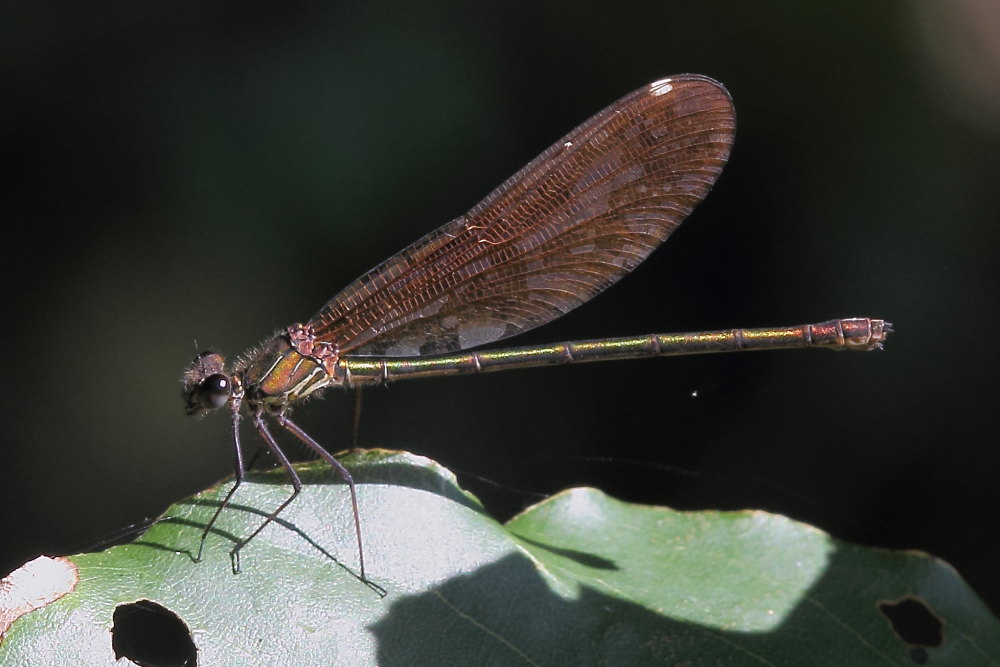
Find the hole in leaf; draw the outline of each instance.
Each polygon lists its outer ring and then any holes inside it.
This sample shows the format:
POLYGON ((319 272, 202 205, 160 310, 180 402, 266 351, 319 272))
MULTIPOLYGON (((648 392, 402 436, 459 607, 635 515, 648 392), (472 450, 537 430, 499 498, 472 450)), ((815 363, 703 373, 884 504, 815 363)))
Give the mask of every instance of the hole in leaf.
MULTIPOLYGON (((884 602, 879 604, 879 610, 888 620, 893 631, 899 636, 901 640, 915 647, 935 647, 941 645, 943 638, 943 622, 928 607, 923 601, 912 597, 905 597, 895 602, 884 602)), ((916 662, 920 662, 920 655, 911 652, 911 656, 916 662)), ((921 653, 926 656, 926 651, 921 653)))
POLYGON ((117 660, 124 657, 143 667, 197 667, 197 650, 188 627, 177 615, 165 607, 149 600, 140 600, 133 603, 119 605, 113 615, 112 646, 117 660))

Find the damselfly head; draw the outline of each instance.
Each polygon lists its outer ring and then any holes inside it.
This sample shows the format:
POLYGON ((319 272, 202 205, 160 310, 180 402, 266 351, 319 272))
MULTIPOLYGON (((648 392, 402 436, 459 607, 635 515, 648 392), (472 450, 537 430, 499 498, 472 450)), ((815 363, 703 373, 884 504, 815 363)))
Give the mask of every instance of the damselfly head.
POLYGON ((233 390, 233 380, 225 371, 225 360, 221 354, 209 350, 198 354, 183 375, 183 394, 186 414, 191 415, 201 414, 222 407, 230 400, 233 390))

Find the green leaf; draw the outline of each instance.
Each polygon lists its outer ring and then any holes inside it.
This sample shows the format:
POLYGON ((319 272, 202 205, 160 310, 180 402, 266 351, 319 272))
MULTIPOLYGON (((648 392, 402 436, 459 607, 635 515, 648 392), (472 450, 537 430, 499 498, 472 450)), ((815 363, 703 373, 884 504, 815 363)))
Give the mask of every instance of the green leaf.
POLYGON ((112 642, 128 635, 128 613, 143 614, 139 600, 154 602, 152 617, 178 616, 196 646, 198 665, 708 665, 914 665, 997 665, 1000 654, 1000 625, 950 566, 925 554, 867 549, 836 541, 815 528, 762 512, 682 512, 619 502, 593 489, 571 489, 536 505, 503 526, 489 517, 476 499, 459 488, 452 474, 429 460, 406 453, 367 450, 341 457, 357 480, 370 586, 358 579, 358 557, 347 489, 324 464, 299 465, 306 488, 284 514, 241 551, 241 573, 232 572, 229 552, 237 538, 248 535, 291 491, 281 471, 251 474, 209 537, 202 562, 193 562, 201 531, 229 486, 228 482, 169 508, 164 519, 136 541, 102 552, 43 562, 0 585, 0 629, 9 623, 0 646, 0 665, 116 665, 112 642))

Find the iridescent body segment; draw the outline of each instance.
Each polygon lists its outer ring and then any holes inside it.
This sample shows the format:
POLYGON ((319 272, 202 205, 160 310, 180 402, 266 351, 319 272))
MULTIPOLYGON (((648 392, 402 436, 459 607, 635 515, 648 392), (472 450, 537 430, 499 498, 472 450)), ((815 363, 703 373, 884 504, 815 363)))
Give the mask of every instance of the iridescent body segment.
POLYGON ((475 373, 562 364, 755 350, 769 350, 810 347, 821 347, 829 349, 867 351, 880 348, 882 341, 891 330, 884 321, 865 318, 851 318, 815 324, 763 329, 739 329, 673 334, 654 334, 642 336, 604 339, 423 358, 371 359, 350 357, 341 359, 338 367, 339 383, 352 386, 439 375, 475 373))

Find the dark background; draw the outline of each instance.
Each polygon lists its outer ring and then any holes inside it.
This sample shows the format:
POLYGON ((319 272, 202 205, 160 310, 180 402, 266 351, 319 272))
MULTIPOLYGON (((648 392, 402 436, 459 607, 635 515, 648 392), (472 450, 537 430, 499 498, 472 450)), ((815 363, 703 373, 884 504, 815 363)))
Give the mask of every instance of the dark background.
MULTIPOLYGON (((606 364, 398 384, 367 393, 361 444, 413 450, 461 471, 499 516, 508 516, 542 493, 593 484, 622 499, 685 508, 762 508, 802 519, 853 543, 928 551, 951 562, 995 609, 1000 608, 996 419, 997 244, 1000 215, 1000 15, 977 2, 709 3, 619 2, 424 3, 102 2, 56 10, 40 2, 5 7, 0 32, 4 333, 0 574, 39 554, 78 550, 117 528, 142 520, 229 473, 226 419, 184 417, 177 379, 198 345, 235 355, 279 327, 304 319, 362 271, 468 207, 577 123, 632 89, 665 75, 698 71, 725 82, 736 100, 739 128, 732 158, 714 191, 662 250, 607 294, 518 343, 668 331, 789 324, 862 314, 892 320, 898 329, 882 353, 783 352, 606 364)), ((334 451, 349 445, 350 399, 333 392, 302 410, 299 421, 334 451)))

